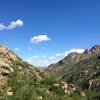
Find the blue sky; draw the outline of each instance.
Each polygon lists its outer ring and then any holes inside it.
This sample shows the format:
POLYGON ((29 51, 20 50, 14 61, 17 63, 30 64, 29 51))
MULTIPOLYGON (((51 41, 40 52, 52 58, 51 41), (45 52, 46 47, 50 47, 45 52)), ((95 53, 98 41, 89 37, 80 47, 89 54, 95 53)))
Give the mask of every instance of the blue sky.
POLYGON ((82 50, 86 48, 90 48, 91 46, 96 44, 100 44, 100 0, 0 0, 0 44, 6 45, 8 47, 15 51, 19 56, 35 65, 41 66, 45 66, 49 64, 53 63, 63 58, 66 52, 69 53, 69 52, 74 50, 75 51, 81 52, 82 50))

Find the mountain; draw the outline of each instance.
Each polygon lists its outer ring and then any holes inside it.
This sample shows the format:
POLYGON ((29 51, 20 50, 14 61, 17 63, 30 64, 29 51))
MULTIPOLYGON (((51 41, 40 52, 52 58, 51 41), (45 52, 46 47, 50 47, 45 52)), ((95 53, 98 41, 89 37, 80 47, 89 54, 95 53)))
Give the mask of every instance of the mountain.
POLYGON ((66 57, 62 60, 55 64, 50 65, 49 67, 45 69, 46 72, 48 76, 57 78, 59 80, 63 80, 69 83, 75 84, 76 85, 80 87, 85 91, 87 91, 95 97, 89 97, 89 100, 91 99, 96 100, 94 99, 99 100, 100 100, 100 91, 99 93, 100 89, 100 46, 98 45, 96 45, 91 48, 92 49, 87 49, 82 53, 73 52, 71 53, 66 57))
POLYGON ((0 100, 81 100, 87 100, 86 94, 78 87, 76 85, 65 82, 63 80, 59 80, 52 78, 48 77, 44 71, 40 69, 37 69, 35 66, 31 65, 24 61, 19 57, 12 51, 8 48, 2 45, 0 45, 0 100))
POLYGON ((50 75, 51 76, 59 76, 57 77, 63 76, 66 72, 67 71, 71 68, 72 68, 73 65, 81 61, 89 59, 90 57, 94 57, 93 56, 98 54, 99 56, 100 50, 100 46, 98 45, 93 46, 91 49, 87 49, 82 53, 73 52, 69 54, 68 53, 68 57, 67 55, 63 60, 61 60, 55 64, 50 64, 52 65, 48 66, 49 67, 45 69, 48 75, 49 73, 50 75))

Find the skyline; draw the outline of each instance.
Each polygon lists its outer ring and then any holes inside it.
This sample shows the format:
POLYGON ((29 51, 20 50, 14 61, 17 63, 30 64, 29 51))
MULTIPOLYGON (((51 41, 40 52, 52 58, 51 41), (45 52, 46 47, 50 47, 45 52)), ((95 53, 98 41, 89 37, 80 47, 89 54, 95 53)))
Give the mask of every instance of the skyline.
POLYGON ((5 0, 1 0, 0 3, 0 44, 5 45, 10 48, 14 51, 22 58, 27 61, 32 63, 33 65, 42 66, 46 66, 59 60, 69 53, 73 51, 81 52, 85 51, 83 50, 92 46, 96 44, 100 44, 100 15, 100 1, 98 0, 83 0, 85 1, 79 0, 41 0, 11 0, 7 1, 5 0))

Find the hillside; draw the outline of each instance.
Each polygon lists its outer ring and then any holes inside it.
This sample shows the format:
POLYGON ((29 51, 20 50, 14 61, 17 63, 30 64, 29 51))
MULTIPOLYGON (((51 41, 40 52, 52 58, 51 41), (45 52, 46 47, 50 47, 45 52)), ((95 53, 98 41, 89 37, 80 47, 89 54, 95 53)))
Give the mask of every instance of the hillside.
POLYGON ((95 55, 100 53, 100 46, 96 45, 94 46, 90 49, 86 49, 83 53, 71 52, 73 53, 68 54, 68 56, 67 56, 62 60, 55 64, 53 64, 47 67, 49 68, 46 68, 46 72, 51 75, 50 76, 52 75, 53 76, 58 76, 58 77, 62 76, 67 72, 65 71, 69 71, 70 67, 71 69, 73 65, 83 60, 87 60, 89 58, 94 56, 95 55))
POLYGON ((64 80, 59 80, 47 77, 46 73, 45 72, 38 69, 31 65, 26 62, 25 62, 20 58, 13 52, 8 48, 4 46, 0 45, 0 100, 81 100, 87 100, 87 98, 84 92, 78 87, 73 84, 69 84, 69 83, 62 81, 64 80))
POLYGON ((87 49, 82 53, 78 53, 74 52, 69 54, 67 57, 55 64, 51 65, 46 69, 45 70, 50 77, 55 77, 59 80, 63 80, 69 83, 70 83, 74 84, 82 88, 86 93, 91 95, 91 93, 93 97, 90 96, 89 99, 98 100, 100 99, 100 91, 99 93, 100 89, 100 46, 98 45, 93 46, 91 49, 87 49), (87 90, 89 93, 86 92, 87 90))

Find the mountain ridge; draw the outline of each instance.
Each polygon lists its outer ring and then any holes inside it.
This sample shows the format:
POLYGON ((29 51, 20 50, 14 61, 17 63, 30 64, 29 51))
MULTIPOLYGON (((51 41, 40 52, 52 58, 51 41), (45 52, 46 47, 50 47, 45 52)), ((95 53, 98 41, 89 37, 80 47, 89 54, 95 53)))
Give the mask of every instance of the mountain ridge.
MULTIPOLYGON (((59 61, 55 64, 52 64, 45 69, 47 73, 51 72, 49 71, 54 72, 52 71, 53 69, 55 74, 56 70, 60 69, 59 71, 62 71, 62 69, 64 66, 65 64, 65 68, 67 66, 71 66, 71 64, 74 64, 80 61, 81 60, 87 59, 92 56, 95 55, 95 54, 100 52, 100 45, 94 45, 92 48, 88 49, 87 49, 82 53, 72 52, 68 54, 65 58, 59 61), (61 66, 62 66, 62 67, 61 68, 61 66), (57 68, 58 69, 56 69, 56 68, 57 68)), ((53 75, 53 74, 54 73, 50 74, 53 75)), ((60 73, 62 72, 57 72, 60 73)))

